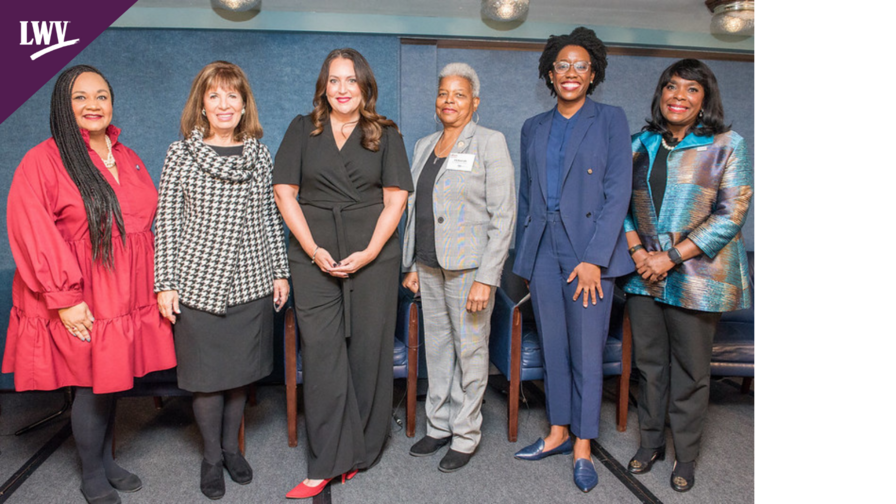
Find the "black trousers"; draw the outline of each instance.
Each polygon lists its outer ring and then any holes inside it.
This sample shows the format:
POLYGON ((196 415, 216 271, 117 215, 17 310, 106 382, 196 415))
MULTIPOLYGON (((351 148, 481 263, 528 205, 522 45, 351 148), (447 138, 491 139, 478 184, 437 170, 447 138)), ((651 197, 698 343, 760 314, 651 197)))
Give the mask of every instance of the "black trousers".
POLYGON ((676 460, 683 462, 693 462, 698 455, 709 398, 711 352, 713 339, 721 313, 703 312, 672 306, 655 301, 652 297, 634 295, 629 298, 628 305, 632 329, 634 362, 639 374, 639 389, 638 408, 640 432, 640 445, 645 448, 658 448, 665 444, 665 416, 668 409, 676 460))
POLYGON ((290 262, 295 289, 294 294, 301 340, 304 408, 308 441, 308 479, 332 478, 354 469, 368 469, 378 462, 391 436, 393 376, 393 358, 399 283, 398 278, 400 250, 395 239, 389 241, 374 261, 352 275, 351 302, 349 309, 344 294, 343 281, 323 273, 308 260, 290 262), (351 333, 347 333, 345 319, 346 310, 350 319, 351 333))

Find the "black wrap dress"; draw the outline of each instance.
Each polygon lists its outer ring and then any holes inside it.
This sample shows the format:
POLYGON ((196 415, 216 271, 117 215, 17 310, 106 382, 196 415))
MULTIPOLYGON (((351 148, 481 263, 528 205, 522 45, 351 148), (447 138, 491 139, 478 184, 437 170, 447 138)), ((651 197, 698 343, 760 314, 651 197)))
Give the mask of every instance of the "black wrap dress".
MULTIPOLYGON (((369 468, 377 462, 390 436, 393 380, 393 341, 395 332, 401 251, 396 230, 373 261, 346 279, 337 278, 323 272, 311 261, 294 236, 290 236, 289 255, 302 354, 304 405, 308 442, 308 477, 312 479, 331 478, 351 470, 369 468)), ((378 152, 367 151, 361 144, 362 128, 357 125, 340 151, 328 122, 320 135, 309 136, 314 127, 310 117, 299 116, 293 120, 286 132, 277 154, 273 176, 274 184, 298 185, 301 208, 316 244, 329 252, 336 262, 367 247, 383 208, 383 187, 393 187, 412 192, 413 182, 403 141, 396 128, 384 128, 378 152)))

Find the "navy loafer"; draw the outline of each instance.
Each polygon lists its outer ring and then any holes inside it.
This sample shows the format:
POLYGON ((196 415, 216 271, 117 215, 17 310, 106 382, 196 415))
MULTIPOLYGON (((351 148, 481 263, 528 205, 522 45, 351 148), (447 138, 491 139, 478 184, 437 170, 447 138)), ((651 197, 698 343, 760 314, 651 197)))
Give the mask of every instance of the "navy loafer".
POLYGON ((598 476, 595 468, 590 458, 587 459, 584 458, 575 460, 574 469, 574 481, 577 487, 582 491, 586 493, 596 487, 598 483, 598 476))
POLYGON ((544 451, 545 444, 543 439, 539 438, 536 442, 515 453, 514 457, 521 460, 537 461, 549 456, 560 454, 570 454, 573 450, 573 443, 571 435, 566 441, 550 451, 544 451))

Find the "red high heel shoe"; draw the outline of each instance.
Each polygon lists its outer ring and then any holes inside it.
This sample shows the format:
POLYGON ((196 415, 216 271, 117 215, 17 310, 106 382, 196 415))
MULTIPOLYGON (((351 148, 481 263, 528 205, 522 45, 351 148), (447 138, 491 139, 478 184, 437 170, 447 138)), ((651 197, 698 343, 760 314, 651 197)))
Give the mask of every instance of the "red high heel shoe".
MULTIPOLYGON (((311 498, 321 493, 326 486, 335 478, 324 479, 318 486, 308 486, 303 482, 286 494, 286 498, 295 499, 311 498)), ((358 473, 357 469, 341 475, 342 484, 351 479, 358 473)))

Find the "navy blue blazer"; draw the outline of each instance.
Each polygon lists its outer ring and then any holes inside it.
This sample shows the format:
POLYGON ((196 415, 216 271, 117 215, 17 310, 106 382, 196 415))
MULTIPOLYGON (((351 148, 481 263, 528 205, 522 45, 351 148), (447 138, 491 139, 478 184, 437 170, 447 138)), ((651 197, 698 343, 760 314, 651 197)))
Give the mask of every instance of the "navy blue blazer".
MULTIPOLYGON (((618 277, 634 271, 634 264, 629 254, 622 224, 628 211, 632 188, 632 161, 630 135, 626 116, 621 108, 599 103, 586 99, 567 145, 561 185, 559 214, 564 227, 571 241, 578 260, 600 266, 603 277, 618 277)), ((530 118, 524 123, 521 133, 521 165, 515 250, 514 273, 526 279, 531 278, 538 247, 545 229, 547 205, 546 158, 553 109, 530 118)))

